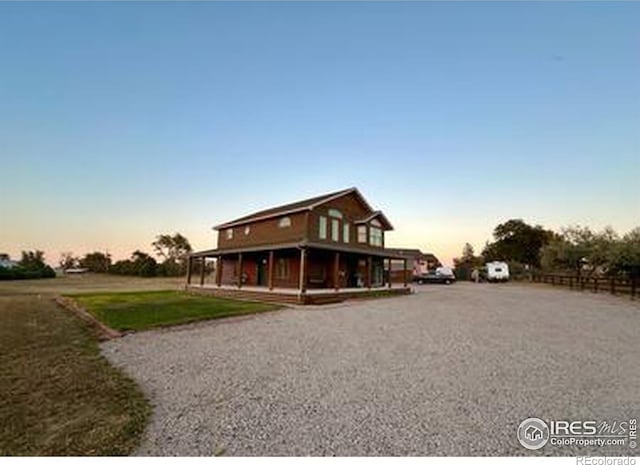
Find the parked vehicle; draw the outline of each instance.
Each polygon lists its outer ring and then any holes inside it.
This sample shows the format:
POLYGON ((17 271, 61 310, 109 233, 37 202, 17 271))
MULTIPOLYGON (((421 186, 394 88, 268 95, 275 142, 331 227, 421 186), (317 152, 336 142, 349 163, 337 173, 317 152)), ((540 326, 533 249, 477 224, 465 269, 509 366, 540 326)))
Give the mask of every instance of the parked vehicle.
POLYGON ((510 276, 509 271, 509 267, 507 263, 498 261, 494 261, 485 264, 486 272, 486 280, 490 282, 505 282, 509 280, 510 276))
POLYGON ((453 284, 456 280, 455 274, 454 274, 452 269, 447 267, 439 267, 434 270, 432 270, 427 273, 421 274, 414 277, 414 281, 420 284, 427 284, 431 283, 444 284, 453 284))

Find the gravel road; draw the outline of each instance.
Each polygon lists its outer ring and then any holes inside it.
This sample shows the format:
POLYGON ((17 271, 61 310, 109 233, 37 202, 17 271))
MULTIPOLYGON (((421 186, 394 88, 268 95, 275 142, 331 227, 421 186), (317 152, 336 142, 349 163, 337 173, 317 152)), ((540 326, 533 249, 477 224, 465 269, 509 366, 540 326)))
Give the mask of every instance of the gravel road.
POLYGON ((414 295, 318 307, 294 309, 248 317, 201 323, 177 328, 138 333, 102 344, 103 353, 115 364, 124 368, 143 388, 155 408, 138 455, 572 455, 581 454, 638 455, 628 445, 592 448, 547 445, 537 452, 524 449, 516 439, 517 426, 525 418, 622 421, 640 417, 640 305, 622 298, 533 285, 499 285, 460 283, 450 286, 421 286, 414 295))

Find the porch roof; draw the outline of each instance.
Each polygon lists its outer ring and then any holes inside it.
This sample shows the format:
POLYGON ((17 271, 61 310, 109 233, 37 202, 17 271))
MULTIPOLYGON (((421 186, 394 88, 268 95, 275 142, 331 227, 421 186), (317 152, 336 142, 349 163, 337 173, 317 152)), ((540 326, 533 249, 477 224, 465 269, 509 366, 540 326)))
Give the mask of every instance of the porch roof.
POLYGON ((198 258, 205 257, 213 257, 223 255, 231 255, 240 253, 265 252, 276 250, 305 248, 310 249, 317 249, 348 253, 352 253, 362 255, 368 255, 394 259, 400 259, 405 260, 407 256, 385 249, 362 248, 351 246, 344 244, 333 244, 309 241, 300 241, 300 242, 269 244, 229 249, 213 249, 195 252, 191 253, 190 256, 198 258))

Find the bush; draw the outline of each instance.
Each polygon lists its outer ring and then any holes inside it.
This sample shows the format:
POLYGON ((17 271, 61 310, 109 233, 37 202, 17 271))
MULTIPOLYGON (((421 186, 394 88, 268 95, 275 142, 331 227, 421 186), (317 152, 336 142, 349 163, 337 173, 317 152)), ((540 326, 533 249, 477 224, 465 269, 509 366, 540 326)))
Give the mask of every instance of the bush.
POLYGON ((9 268, 0 267, 0 280, 16 280, 31 279, 52 278, 56 277, 55 271, 50 266, 46 265, 39 268, 30 268, 22 266, 17 266, 9 268))

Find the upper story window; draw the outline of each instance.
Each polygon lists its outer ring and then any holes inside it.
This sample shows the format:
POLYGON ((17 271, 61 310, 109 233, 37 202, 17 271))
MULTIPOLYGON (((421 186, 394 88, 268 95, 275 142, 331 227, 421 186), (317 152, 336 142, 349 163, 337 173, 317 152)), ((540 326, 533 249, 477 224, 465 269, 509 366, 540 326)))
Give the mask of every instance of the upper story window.
POLYGON ((281 228, 290 227, 291 225, 291 221, 290 217, 282 217, 278 222, 278 227, 281 228))
POLYGON ((247 235, 249 235, 251 230, 251 227, 250 226, 246 226, 244 230, 244 234, 247 235))
POLYGON ((346 223, 346 221, 343 225, 343 242, 345 243, 349 243, 350 237, 349 239, 350 232, 349 223, 346 223))
POLYGON ((323 216, 320 216, 318 225, 319 225, 318 235, 319 239, 326 239, 327 237, 327 217, 323 216))
POLYGON ((369 241, 370 245, 375 246, 382 246, 382 240, 383 234, 381 229, 377 227, 372 226, 370 229, 370 234, 369 241))
POLYGON ((358 243, 366 243, 367 241, 367 229, 366 225, 359 225, 357 229, 357 236, 358 243))
POLYGON ((230 228, 226 230, 226 239, 230 240, 233 239, 233 228, 230 228))
POLYGON ((340 227, 340 223, 339 220, 334 218, 332 221, 331 237, 333 241, 338 242, 339 240, 340 227))
POLYGON ((343 217, 343 215, 339 210, 335 209, 329 209, 328 212, 328 214, 330 217, 342 219, 343 217))

